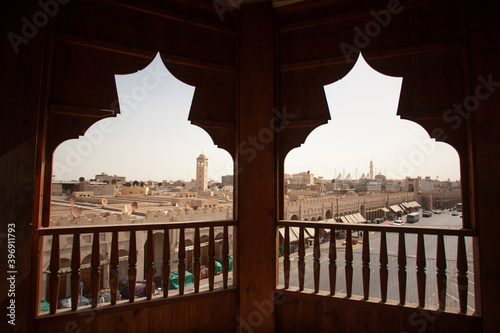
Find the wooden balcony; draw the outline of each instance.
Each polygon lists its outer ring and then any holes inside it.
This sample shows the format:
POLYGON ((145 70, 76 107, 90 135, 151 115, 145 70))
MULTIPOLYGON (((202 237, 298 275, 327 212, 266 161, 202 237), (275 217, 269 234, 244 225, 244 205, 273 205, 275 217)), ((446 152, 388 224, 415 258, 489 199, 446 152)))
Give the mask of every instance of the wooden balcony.
MULTIPOLYGON (((100 329, 104 326, 114 330, 122 325, 127 329, 134 323, 127 321, 147 312, 153 318, 152 312, 175 314, 177 308, 194 313, 204 313, 195 321, 172 321, 172 330, 193 330, 197 328, 210 331, 235 330, 236 287, 229 285, 229 229, 237 225, 237 221, 182 222, 93 226, 61 227, 44 228, 36 231, 39 236, 51 238, 51 251, 48 282, 49 286, 48 299, 50 306, 49 313, 40 313, 36 319, 38 331, 43 332, 50 327, 54 329, 64 322, 85 323, 84 318, 100 318, 96 321, 89 320, 100 329), (71 288, 71 309, 58 309, 61 267, 59 238, 63 235, 73 235, 70 280, 71 288), (92 234, 91 283, 91 305, 79 307, 81 259, 81 236, 92 234), (105 273, 101 264, 100 235, 111 233, 111 250, 109 262, 109 286, 111 297, 110 302, 99 304, 101 275, 105 273), (119 258, 118 253, 119 235, 127 235, 128 245, 128 300, 118 301, 118 286, 119 258), (138 246, 136 240, 136 235, 141 232, 146 233, 144 264, 145 268, 146 294, 144 298, 136 299, 137 264, 142 264, 137 261, 138 246), (153 278, 154 260, 154 232, 162 232, 163 240, 162 267, 155 267, 162 270, 161 294, 153 296, 154 286, 153 278), (194 288, 192 292, 185 292, 186 253, 185 229, 194 229, 194 241, 192 252, 192 269, 194 288), (203 228, 209 229, 208 244, 208 288, 200 288, 202 248, 200 232, 203 228), (222 262, 222 286, 215 288, 215 253, 216 241, 214 234, 216 227, 223 229, 221 264, 222 262), (173 295, 169 295, 169 281, 171 270, 171 263, 178 259, 178 291, 173 295), (179 244, 175 250, 171 248, 170 231, 177 229, 179 237, 174 243, 179 244), (123 316, 127 313, 133 313, 132 317, 115 322, 117 311, 123 316), (177 258, 170 257, 173 252, 177 253, 177 258), (215 323, 212 318, 220 318, 215 323), (218 309, 225 309, 221 314, 218 309)), ((157 323, 152 320, 149 324, 150 329, 164 327, 164 322, 157 323)))
POLYGON ((278 286, 276 302, 277 325, 285 331, 330 331, 338 324, 348 330, 354 328, 369 331, 414 331, 422 327, 449 325, 461 330, 464 327, 477 328, 482 324, 468 305, 468 267, 466 245, 466 237, 472 245, 472 239, 477 237, 477 231, 466 229, 427 228, 361 224, 330 223, 295 221, 279 221, 277 226, 284 227, 283 248, 283 285, 278 286), (450 238, 451 242, 456 242, 457 253, 448 256, 456 261, 457 277, 458 308, 446 307, 447 291, 450 287, 447 282, 447 258, 445 250, 445 238, 450 238), (397 278, 390 281, 397 286, 398 294, 396 299, 388 298, 388 289, 396 287, 389 284, 388 234, 397 234, 397 278), (327 269, 329 290, 320 290, 321 253, 320 248, 320 229, 329 232, 327 269), (358 241, 352 237, 355 231, 362 231, 362 237, 358 240, 362 247, 361 261, 359 265, 362 283, 362 292, 357 295, 353 294, 354 261, 353 248, 358 241), (306 247, 305 237, 306 229, 313 230, 313 289, 305 289, 306 267, 305 263, 306 247), (299 227, 297 265, 298 285, 291 287, 291 278, 290 227, 299 227), (435 268, 437 286, 428 286, 426 270, 431 271, 433 267, 427 267, 426 242, 431 236, 436 245, 435 268), (411 267, 416 273, 416 284, 408 285, 407 237, 417 237, 416 248, 411 250, 416 254, 415 267, 411 267), (371 233, 379 233, 380 248, 377 262, 373 262, 373 255, 370 251, 371 233), (370 293, 372 274, 378 274, 380 297, 372 297, 370 293), (339 231, 345 233, 345 249, 339 250, 336 245, 335 234, 339 231), (438 305, 426 304, 428 293, 435 287, 438 297, 438 305), (407 303, 407 294, 411 288, 416 288, 418 299, 415 303, 407 303), (345 281, 345 292, 339 293, 335 285, 339 279, 345 281), (345 251, 345 264, 338 262, 338 251, 345 251), (348 316, 349 320, 339 321, 341 316, 348 316), (340 276, 340 265, 345 272, 340 276), (395 319, 388 320, 388 315, 395 319))

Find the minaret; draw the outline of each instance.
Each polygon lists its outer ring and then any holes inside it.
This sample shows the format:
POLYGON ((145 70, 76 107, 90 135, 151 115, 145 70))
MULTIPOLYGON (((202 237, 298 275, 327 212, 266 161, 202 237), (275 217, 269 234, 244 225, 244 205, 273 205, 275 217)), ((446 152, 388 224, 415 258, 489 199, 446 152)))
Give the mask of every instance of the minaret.
POLYGON ((196 188, 198 192, 205 191, 207 190, 208 180, 208 158, 203 154, 199 154, 201 155, 197 158, 196 179, 196 188))
POLYGON ((373 163, 374 162, 370 161, 370 179, 374 179, 373 172, 373 163))

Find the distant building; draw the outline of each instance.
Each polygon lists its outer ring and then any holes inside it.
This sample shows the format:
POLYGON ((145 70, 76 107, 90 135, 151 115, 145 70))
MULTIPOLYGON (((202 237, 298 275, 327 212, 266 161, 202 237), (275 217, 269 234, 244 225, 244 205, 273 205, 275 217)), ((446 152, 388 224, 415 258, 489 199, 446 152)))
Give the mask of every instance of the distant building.
POLYGON ((122 182, 122 183, 126 182, 126 177, 119 176, 115 175, 114 176, 108 175, 104 172, 103 171, 100 175, 96 175, 95 178, 96 181, 107 181, 111 184, 114 179, 117 182, 122 182))
POLYGON ((292 175, 291 183, 293 184, 308 185, 314 185, 314 175, 308 171, 306 172, 304 172, 292 175))
POLYGON ((203 154, 199 154, 201 155, 197 158, 196 177, 196 190, 199 192, 206 191, 208 187, 208 158, 203 154))
POLYGON ((123 187, 120 192, 121 192, 121 195, 148 195, 149 193, 150 188, 148 187, 123 187))
POLYGON ((424 177, 426 178, 421 181, 422 188, 420 189, 424 192, 434 191, 435 188, 434 184, 434 180, 433 180, 429 177, 424 177))
POLYGON ((406 192, 413 192, 418 193, 422 191, 421 184, 422 180, 420 176, 415 178, 408 177, 407 176, 405 180, 404 189, 402 189, 406 192))
POLYGON ((234 185, 234 176, 232 175, 221 176, 221 183, 224 185, 234 185))

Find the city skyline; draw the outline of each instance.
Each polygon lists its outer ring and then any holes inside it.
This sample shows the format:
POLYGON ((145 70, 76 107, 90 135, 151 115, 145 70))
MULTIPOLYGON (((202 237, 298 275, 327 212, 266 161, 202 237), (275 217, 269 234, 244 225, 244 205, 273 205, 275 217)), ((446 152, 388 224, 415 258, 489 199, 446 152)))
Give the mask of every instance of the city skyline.
MULTIPOLYGON (((58 181, 76 179, 82 176, 89 180, 102 172, 124 176, 129 180, 190 180, 195 178, 195 159, 202 151, 209 159, 208 178, 219 181, 222 175, 233 174, 233 162, 228 152, 216 147, 207 133, 199 127, 191 125, 187 120, 195 88, 180 82, 168 72, 158 55, 148 67, 141 71, 127 75, 115 75, 121 111, 117 117, 102 120, 92 126, 83 137, 63 142, 55 152, 53 173, 58 181)), ((330 179, 336 178, 344 169, 354 178, 357 168, 359 177, 369 171, 369 161, 373 161, 375 169, 394 179, 419 176, 442 180, 460 180, 458 155, 452 147, 429 138, 427 132, 416 123, 400 119, 396 115, 402 79, 385 76, 371 69, 361 55, 355 66, 344 78, 325 87, 332 120, 314 130, 302 146, 291 151, 285 161, 285 172, 291 174, 310 170, 314 175, 330 179)))

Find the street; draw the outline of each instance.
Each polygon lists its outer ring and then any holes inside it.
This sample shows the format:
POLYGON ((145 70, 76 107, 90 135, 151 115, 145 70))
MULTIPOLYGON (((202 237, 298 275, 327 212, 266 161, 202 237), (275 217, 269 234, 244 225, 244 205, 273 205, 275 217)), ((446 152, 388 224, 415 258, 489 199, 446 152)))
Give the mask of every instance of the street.
MULTIPOLYGON (((447 263, 446 268, 447 286, 446 308, 459 308, 456 259, 457 251, 457 236, 444 236, 447 263)), ((436 260, 437 236, 431 235, 424 235, 426 258, 426 305, 438 305, 436 274, 436 260)), ((417 234, 406 234, 407 272, 407 282, 406 303, 418 303, 417 281, 416 274, 416 260, 417 234)), ((397 252, 398 248, 398 233, 387 233, 388 266, 389 274, 387 299, 399 301, 397 252)), ((380 242, 380 232, 370 232, 370 298, 380 298, 379 262, 380 242)), ((408 225, 426 227, 461 228, 462 219, 458 216, 453 216, 449 213, 435 214, 429 218, 421 217, 419 222, 408 225)), ((363 295, 362 270, 362 245, 354 245, 353 250, 353 295, 363 295)), ((472 244, 472 237, 466 237, 466 246, 468 266, 467 276, 469 281, 468 290, 468 310, 473 311, 475 307, 474 300, 474 278, 472 244)), ((345 249, 341 248, 342 241, 337 239, 337 264, 336 293, 346 293, 345 274, 345 249)), ((320 275, 320 290, 329 291, 328 254, 328 242, 321 244, 320 275)), ((305 289, 314 289, 312 246, 306 249, 306 264, 305 289)), ((298 287, 297 253, 293 253, 290 257, 291 264, 290 281, 290 286, 298 287)), ((283 258, 280 257, 280 284, 283 285, 283 258)), ((393 221, 387 221, 382 224, 390 225, 393 221)), ((354 236, 358 232, 353 232, 354 236)))

